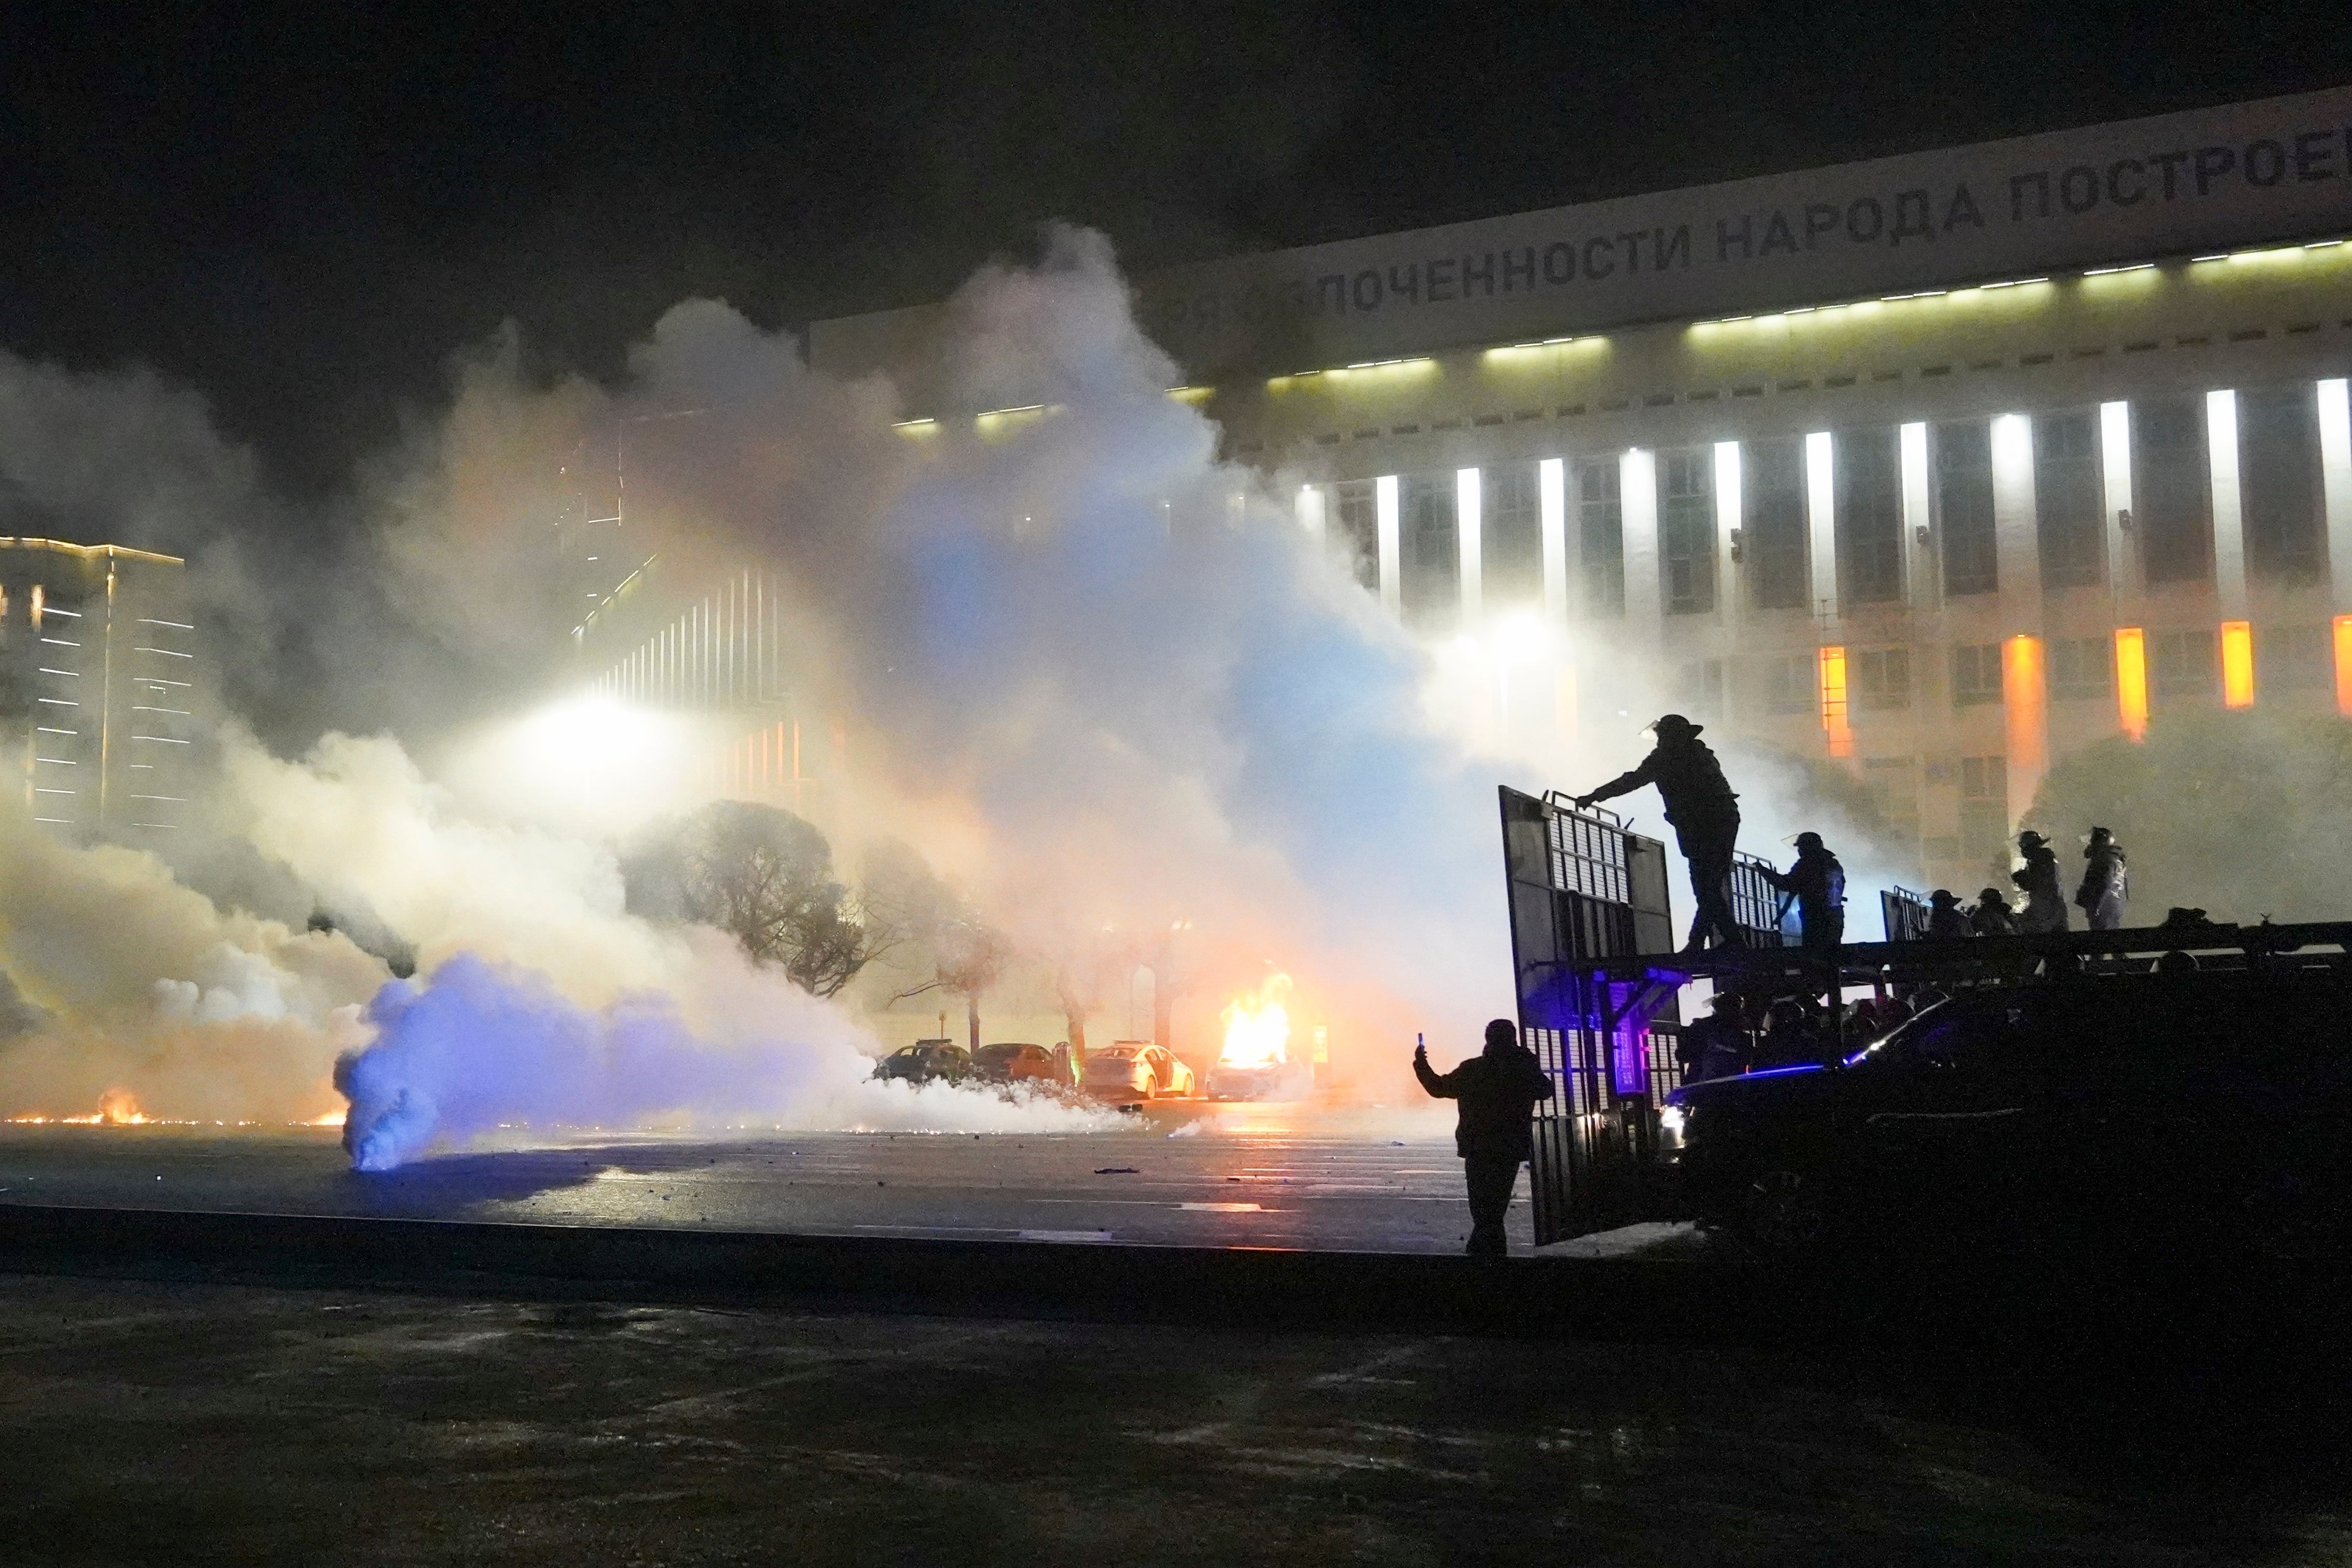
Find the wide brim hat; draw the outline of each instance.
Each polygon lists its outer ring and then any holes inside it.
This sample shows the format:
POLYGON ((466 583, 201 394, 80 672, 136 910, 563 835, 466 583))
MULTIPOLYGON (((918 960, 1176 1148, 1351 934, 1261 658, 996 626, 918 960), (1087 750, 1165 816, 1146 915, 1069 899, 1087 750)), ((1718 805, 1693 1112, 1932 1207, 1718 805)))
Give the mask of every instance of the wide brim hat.
POLYGON ((2033 830, 2028 829, 2019 833, 2017 841, 2021 847, 2046 847, 2049 842, 2046 837, 2033 830))
POLYGON ((1678 713, 1668 713, 1662 716, 1649 727, 1662 736, 1670 733, 1694 735, 1703 732, 1703 726, 1694 723, 1685 716, 1678 713))

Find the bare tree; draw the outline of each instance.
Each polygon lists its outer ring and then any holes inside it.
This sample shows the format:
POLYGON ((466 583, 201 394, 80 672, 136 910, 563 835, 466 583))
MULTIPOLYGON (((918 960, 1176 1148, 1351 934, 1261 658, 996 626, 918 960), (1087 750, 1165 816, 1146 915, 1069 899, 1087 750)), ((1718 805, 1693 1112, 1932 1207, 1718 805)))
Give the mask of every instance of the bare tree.
POLYGON ((713 926, 732 935, 753 962, 780 967, 794 981, 819 996, 834 997, 868 963, 903 941, 904 931, 882 912, 870 910, 832 874, 831 848, 817 828, 790 812, 751 803, 721 800, 698 810, 642 847, 625 865, 630 907, 648 914, 713 926))
POLYGON ((965 998, 971 1049, 980 1046, 980 999, 996 984, 1016 953, 1010 938, 982 916, 975 905, 937 877, 911 847, 896 843, 878 846, 868 858, 865 881, 868 906, 927 961, 917 968, 919 982, 892 994, 895 1002, 939 990, 965 998))

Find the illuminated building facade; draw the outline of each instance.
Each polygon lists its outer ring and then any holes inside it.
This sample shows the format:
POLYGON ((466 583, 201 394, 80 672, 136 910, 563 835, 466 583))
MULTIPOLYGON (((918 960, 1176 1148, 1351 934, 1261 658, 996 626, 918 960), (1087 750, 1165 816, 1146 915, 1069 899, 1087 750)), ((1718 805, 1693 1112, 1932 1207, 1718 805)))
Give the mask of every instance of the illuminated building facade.
MULTIPOLYGON (((1500 668, 1495 721, 1561 738, 1655 703, 1856 771, 1932 880, 1973 887, 2057 753, 2196 708, 2352 709, 2352 89, 1231 259, 1140 279, 1138 312, 1223 433, 1226 457, 1258 468, 1387 608, 1440 645, 1469 649, 1500 668), (1545 668, 1507 672, 1531 645, 1545 668)), ((823 371, 889 371, 934 427, 955 417, 928 353, 940 310, 929 307, 817 323, 811 353, 823 371)))
POLYGON ((70 839, 148 843, 186 824, 196 731, 198 659, 179 558, 113 545, 82 545, 44 539, 0 538, 0 753, 34 820, 70 839))

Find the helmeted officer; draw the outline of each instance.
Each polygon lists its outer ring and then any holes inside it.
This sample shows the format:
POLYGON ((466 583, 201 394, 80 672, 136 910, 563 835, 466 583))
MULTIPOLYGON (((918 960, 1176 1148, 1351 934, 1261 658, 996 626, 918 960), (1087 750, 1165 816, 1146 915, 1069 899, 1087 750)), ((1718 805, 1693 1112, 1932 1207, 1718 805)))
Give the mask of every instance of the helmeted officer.
POLYGON ((1729 883, 1739 819, 1737 800, 1712 750, 1698 739, 1703 728, 1679 714, 1668 713, 1652 726, 1656 744, 1639 766, 1575 799, 1580 808, 1653 784, 1657 788, 1688 867, 1696 910, 1687 949, 1697 951, 1712 934, 1719 945, 1743 945, 1730 911, 1729 883))

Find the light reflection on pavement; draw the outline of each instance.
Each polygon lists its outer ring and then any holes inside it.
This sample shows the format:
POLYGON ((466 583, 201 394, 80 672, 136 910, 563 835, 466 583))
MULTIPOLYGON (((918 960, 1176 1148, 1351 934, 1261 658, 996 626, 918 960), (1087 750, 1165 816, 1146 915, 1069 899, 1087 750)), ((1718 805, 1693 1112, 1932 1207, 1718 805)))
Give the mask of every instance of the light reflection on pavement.
MULTIPOLYGON (((436 1218, 571 1225, 681 1226, 806 1233, 1417 1252, 1456 1252, 1467 1235, 1462 1178, 1442 1121, 1391 1115, 1307 1129, 1297 1107, 1226 1107, 1202 1118, 1160 1112, 1129 1131, 1087 1134, 828 1134, 633 1135, 441 1155, 377 1176, 349 1172, 333 1129, 239 1132, 189 1128, 0 1128, 0 1202, 436 1218)), ((1572 1243, 1555 1250, 1622 1252, 1629 1242, 1672 1250, 1677 1233, 1653 1229, 1638 1237, 1572 1243)), ((1515 1252, 1530 1247, 1525 1178, 1508 1222, 1515 1252)))

